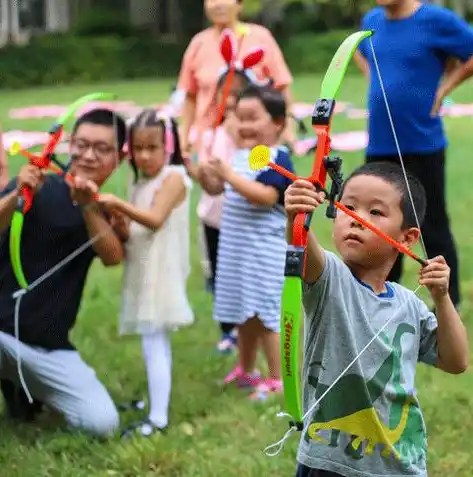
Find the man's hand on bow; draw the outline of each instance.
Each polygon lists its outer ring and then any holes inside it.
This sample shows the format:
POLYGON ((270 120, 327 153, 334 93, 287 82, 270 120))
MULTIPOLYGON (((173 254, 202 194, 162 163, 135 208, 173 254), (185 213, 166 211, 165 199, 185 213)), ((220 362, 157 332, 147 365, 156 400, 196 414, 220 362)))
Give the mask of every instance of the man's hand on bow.
POLYGON ((88 205, 94 202, 95 197, 98 193, 99 189, 96 183, 90 180, 83 178, 79 176, 75 176, 74 183, 70 185, 71 197, 72 201, 77 204, 83 206, 88 205))
POLYGON ((17 189, 19 190, 23 187, 28 187, 32 189, 34 193, 37 191, 44 181, 44 172, 38 168, 31 165, 27 165, 22 167, 18 175, 17 182, 17 189))
POLYGON ((285 191, 285 207, 289 220, 293 220, 297 213, 307 212, 308 213, 312 212, 324 202, 325 198, 325 194, 322 192, 318 192, 313 184, 303 179, 298 179, 291 184, 285 191))

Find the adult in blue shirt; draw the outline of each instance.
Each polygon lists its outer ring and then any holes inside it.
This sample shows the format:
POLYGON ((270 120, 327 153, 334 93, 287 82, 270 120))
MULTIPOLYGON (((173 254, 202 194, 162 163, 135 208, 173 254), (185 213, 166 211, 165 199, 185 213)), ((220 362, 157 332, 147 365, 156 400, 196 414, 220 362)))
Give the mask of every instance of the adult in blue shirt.
MULTIPOLYGON (((457 308, 460 303, 457 251, 451 231, 446 207, 445 188, 445 164, 447 141, 441 119, 438 114, 439 105, 445 96, 471 73, 461 67, 455 69, 449 68, 452 57, 464 64, 471 64, 473 53, 473 29, 462 19, 449 9, 415 0, 376 0, 379 6, 366 14, 362 21, 362 30, 375 30, 372 40, 376 58, 373 54, 369 40, 363 40, 355 57, 360 68, 369 78, 368 120, 369 140, 367 151, 367 161, 383 160, 396 162, 400 160, 382 91, 382 85, 378 77, 375 60, 377 60, 390 109, 403 161, 407 169, 417 175, 425 188, 427 196, 427 211, 422 230, 428 257, 443 255, 451 268, 450 295, 457 308)), ((388 278, 392 281, 399 281, 402 274, 402 255, 401 253, 388 278)))
POLYGON ((62 414, 69 425, 103 437, 114 432, 119 424, 118 412, 111 398, 91 367, 85 363, 69 339, 69 333, 75 323, 90 265, 97 256, 106 267, 121 263, 124 255, 122 239, 110 229, 111 218, 93 202, 93 196, 117 166, 126 136, 126 126, 123 119, 108 109, 95 109, 85 114, 76 121, 71 138, 72 174, 75 178, 75 186, 69 185, 58 175, 44 174, 34 167, 26 164, 0 194, 0 386, 9 416, 14 418, 32 420, 43 404, 62 414), (33 204, 24 220, 21 249, 23 268, 29 283, 38 283, 22 297, 17 324, 14 294, 19 288, 11 267, 8 247, 11 221, 22 185, 35 189, 33 204), (27 388, 33 399, 33 403, 29 403, 21 386, 18 358, 21 357, 21 368, 27 388), (55 269, 44 281, 36 282, 55 269))

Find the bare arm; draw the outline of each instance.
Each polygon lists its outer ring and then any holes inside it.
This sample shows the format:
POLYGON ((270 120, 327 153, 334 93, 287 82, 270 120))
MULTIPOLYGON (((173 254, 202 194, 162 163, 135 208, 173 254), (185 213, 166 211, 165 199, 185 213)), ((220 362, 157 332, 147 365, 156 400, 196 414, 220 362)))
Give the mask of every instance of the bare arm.
POLYGON ((370 71, 368 62, 364 56, 357 50, 354 55, 354 60, 360 70, 364 76, 368 79, 370 75, 370 71))
POLYGON ((96 203, 82 208, 82 214, 84 219, 88 234, 91 239, 96 238, 92 246, 95 251, 105 266, 112 266, 117 265, 123 260, 124 254, 123 246, 120 240, 114 232, 110 230, 110 225, 103 215, 102 211, 96 203))
POLYGON ((224 181, 220 179, 217 175, 208 170, 208 168, 204 165, 199 168, 198 180, 201 186, 208 194, 212 196, 219 195, 224 192, 224 181))
POLYGON ((295 142, 296 134, 296 123, 291 113, 293 104, 293 97, 291 89, 289 86, 286 86, 281 89, 281 93, 282 93, 286 101, 286 112, 287 110, 286 123, 285 128, 281 137, 291 143, 295 142))
POLYGON ((468 368, 469 362, 469 348, 467 332, 465 327, 449 296, 447 294, 445 298, 436 302, 436 314, 438 322, 437 337, 438 357, 437 367, 450 374, 458 374, 464 372, 468 368))
POLYGON ((19 195, 18 190, 15 189, 7 195, 0 199, 0 233, 3 233, 10 225, 13 214, 16 208, 18 197, 19 195))
POLYGON ((156 192, 151 209, 145 210, 139 208, 125 201, 118 199, 116 206, 119 211, 126 215, 132 220, 154 231, 159 230, 164 224, 174 209, 185 199, 186 189, 182 176, 178 173, 174 173, 169 175, 164 181, 160 190, 156 192))
MULTIPOLYGON (((319 244, 313 232, 309 230, 308 234, 307 249, 307 254, 306 271, 304 281, 309 284, 316 282, 320 278, 325 266, 325 254, 323 249, 319 244)), ((289 245, 292 241, 294 219, 287 220, 286 235, 286 239, 289 245)))
POLYGON ((279 194, 276 188, 246 178, 239 175, 230 169, 226 176, 226 180, 234 189, 251 203, 255 205, 266 206, 272 206, 277 203, 279 194))
POLYGON ((468 61, 463 64, 458 65, 458 63, 450 61, 447 63, 446 72, 446 77, 440 89, 443 97, 448 95, 463 82, 473 76, 473 55, 468 61))
POLYGON ((457 59, 452 57, 447 60, 444 74, 448 77, 449 75, 453 73, 453 71, 461 65, 461 62, 457 59))
POLYGON ((129 232, 130 221, 128 217, 124 216, 125 215, 114 210, 110 213, 111 217, 111 226, 122 242, 128 242, 130 230, 129 232))
POLYGON ((182 151, 186 153, 190 153, 191 149, 189 142, 189 137, 191 128, 194 123, 196 115, 196 96, 189 93, 186 93, 185 101, 184 102, 182 111, 180 133, 180 139, 182 151))

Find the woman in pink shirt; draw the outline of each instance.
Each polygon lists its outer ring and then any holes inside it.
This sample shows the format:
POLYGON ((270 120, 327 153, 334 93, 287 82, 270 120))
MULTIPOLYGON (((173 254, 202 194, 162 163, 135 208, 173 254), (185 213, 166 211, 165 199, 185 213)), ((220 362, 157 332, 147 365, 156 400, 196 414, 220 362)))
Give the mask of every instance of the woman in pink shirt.
MULTIPOLYGON (((184 55, 178 82, 178 89, 187 92, 182 112, 181 131, 183 151, 191 152, 189 133, 193 124, 197 129, 197 139, 195 148, 197 152, 203 131, 213 126, 216 119, 218 106, 216 99, 217 84, 219 73, 225 64, 220 52, 220 34, 226 28, 232 29, 238 40, 238 50, 237 59, 244 57, 255 47, 264 48, 265 54, 263 61, 253 69, 261 80, 268 75, 274 80, 275 84, 282 92, 288 105, 289 112, 292 101, 292 97, 290 89, 293 79, 280 49, 270 31, 261 25, 244 23, 238 21, 242 6, 243 0, 205 0, 204 5, 207 18, 213 25, 197 34, 192 39, 184 55)), ((291 117, 290 124, 286 129, 284 139, 289 142, 294 142, 294 124, 291 117)))
MULTIPOLYGON (((256 47, 263 47, 265 55, 262 61, 251 70, 262 80, 269 75, 285 97, 289 112, 292 99, 290 87, 293 79, 284 59, 281 51, 270 31, 261 25, 239 23, 243 0, 205 0, 204 4, 206 16, 213 25, 195 35, 184 54, 177 88, 186 92, 181 121, 181 143, 183 152, 189 154, 193 151, 197 153, 199 164, 207 163, 211 155, 208 142, 208 131, 214 127, 218 112, 218 84, 220 73, 226 65, 220 51, 221 32, 228 27, 233 31, 237 39, 237 60, 240 60, 256 47), (193 125, 196 130, 196 139, 191 147, 190 130, 193 125)), ((203 225, 207 251, 211 269, 215 270, 222 198, 218 197, 211 197, 203 191, 198 208, 198 215, 203 225)), ((225 351, 231 349, 234 342, 231 330, 225 329, 218 349, 225 351)), ((293 119, 288 116, 287 127, 283 138, 292 145, 295 139, 293 119)), ((214 140, 217 149, 228 148, 226 157, 232 157, 231 144, 218 140, 218 133, 214 140)), ((211 272, 211 283, 214 278, 211 272)))

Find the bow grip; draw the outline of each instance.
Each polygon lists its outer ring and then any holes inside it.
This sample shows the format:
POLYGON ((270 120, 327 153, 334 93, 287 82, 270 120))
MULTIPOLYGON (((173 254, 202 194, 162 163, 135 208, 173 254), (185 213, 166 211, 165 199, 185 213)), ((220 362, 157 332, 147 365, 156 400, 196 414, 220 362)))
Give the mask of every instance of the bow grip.
POLYGON ((20 194, 17 201, 17 210, 22 213, 25 214, 31 209, 33 198, 33 192, 31 188, 26 186, 22 186, 20 192, 20 194))
POLYGON ((284 273, 285 277, 302 277, 304 272, 305 252, 305 248, 300 246, 288 245, 286 253, 285 269, 284 273))

